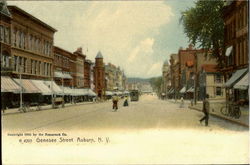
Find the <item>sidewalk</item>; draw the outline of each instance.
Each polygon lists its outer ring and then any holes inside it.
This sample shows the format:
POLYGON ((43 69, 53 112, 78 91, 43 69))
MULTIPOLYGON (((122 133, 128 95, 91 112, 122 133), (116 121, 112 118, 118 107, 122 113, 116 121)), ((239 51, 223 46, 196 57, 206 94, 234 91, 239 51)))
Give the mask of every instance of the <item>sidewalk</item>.
MULTIPOLYGON (((222 114, 221 114, 220 110, 222 106, 225 106, 225 102, 210 101, 210 115, 226 120, 232 122, 239 124, 246 127, 249 127, 249 108, 247 107, 242 107, 240 108, 241 112, 241 117, 238 119, 233 118, 231 117, 225 116, 222 114)), ((188 108, 199 111, 203 112, 202 111, 202 102, 200 101, 198 101, 196 105, 191 106, 191 101, 189 100, 184 100, 185 104, 189 104, 188 108)), ((176 103, 180 104, 180 100, 175 101, 175 100, 171 99, 173 100, 167 100, 173 103, 176 103)))
MULTIPOLYGON (((107 101, 104 101, 100 102, 82 102, 74 104, 70 103, 65 104, 65 107, 76 106, 84 105, 89 104, 94 104, 106 102, 107 101)), ((18 108, 14 108, 10 109, 6 109, 3 114, 3 111, 1 111, 1 115, 6 115, 10 114, 23 113, 23 112, 18 111, 18 108)), ((48 110, 52 109, 52 106, 50 105, 44 105, 46 106, 41 106, 41 110, 39 111, 48 110)), ((36 111, 35 108, 36 110, 36 106, 32 106, 31 108, 30 106, 30 111, 27 111, 26 113, 34 111, 36 111)), ((59 107, 53 109, 55 109, 62 108, 61 104, 59 107)))

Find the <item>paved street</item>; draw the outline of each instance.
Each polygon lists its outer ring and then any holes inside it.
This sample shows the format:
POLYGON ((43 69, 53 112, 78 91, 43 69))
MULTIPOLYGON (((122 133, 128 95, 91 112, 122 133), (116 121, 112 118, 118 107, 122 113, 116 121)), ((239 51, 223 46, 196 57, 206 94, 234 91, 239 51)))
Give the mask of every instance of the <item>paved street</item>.
MULTIPOLYGON (((4 145, 3 160, 7 163, 32 163, 41 162, 42 157, 47 156, 45 161, 48 163, 149 163, 249 163, 249 147, 248 143, 249 137, 248 129, 217 118, 210 117, 209 127, 200 124, 198 120, 204 115, 200 112, 188 109, 186 104, 184 108, 179 108, 179 105, 171 102, 159 100, 154 96, 147 95, 141 97, 139 102, 130 102, 129 107, 122 107, 120 100, 118 112, 113 112, 111 106, 111 102, 107 102, 67 107, 62 109, 45 110, 37 112, 21 113, 2 116, 3 126, 3 141, 4 145), (19 137, 6 134, 22 133, 20 132, 37 133, 64 133, 68 135, 64 138, 73 138, 74 142, 63 143, 58 141, 54 143, 46 142, 42 142, 38 144, 36 137, 32 136, 32 143, 24 144, 18 142, 19 137), (83 137, 93 139, 93 144, 91 141, 84 143, 76 141, 77 137, 83 137), (107 140, 107 143, 98 143, 98 137, 102 137, 103 141, 107 140)), ((43 136, 39 138, 51 138, 51 136, 43 136)))

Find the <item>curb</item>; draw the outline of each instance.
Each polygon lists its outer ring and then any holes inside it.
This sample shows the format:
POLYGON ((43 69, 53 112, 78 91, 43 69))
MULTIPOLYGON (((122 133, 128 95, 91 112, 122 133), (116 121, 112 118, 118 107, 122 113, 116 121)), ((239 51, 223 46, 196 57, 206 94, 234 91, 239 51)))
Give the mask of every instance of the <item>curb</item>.
MULTIPOLYGON (((66 105, 64 106, 66 107, 81 106, 82 105, 97 104, 103 103, 105 102, 87 102, 85 103, 72 104, 66 105)), ((20 113, 21 115, 22 112, 19 112, 18 109, 14 111, 13 109, 14 112, 8 112, 8 110, 5 110, 5 113, 1 112, 1 114, 2 116, 14 114, 19 114, 20 113)), ((50 110, 57 109, 59 108, 51 108, 51 104, 50 106, 49 104, 50 107, 48 108, 44 108, 39 111, 50 110)), ((25 112, 27 113, 32 112, 36 112, 36 110, 32 110, 32 111, 25 112)))
MULTIPOLYGON (((249 125, 238 121, 233 120, 229 118, 225 117, 212 113, 210 113, 210 115, 223 119, 229 121, 240 125, 245 127, 249 128, 249 125)), ((188 106, 189 109, 191 109, 202 112, 199 108, 195 108, 195 107, 188 106)))

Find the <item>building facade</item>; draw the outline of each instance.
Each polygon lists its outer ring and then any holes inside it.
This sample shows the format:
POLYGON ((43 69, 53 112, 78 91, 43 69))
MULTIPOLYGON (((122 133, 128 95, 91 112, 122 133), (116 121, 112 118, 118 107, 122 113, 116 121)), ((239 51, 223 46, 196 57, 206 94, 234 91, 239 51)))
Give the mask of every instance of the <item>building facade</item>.
POLYGON ((244 75, 248 74, 249 58, 249 52, 248 48, 249 44, 248 38, 249 14, 249 1, 245 1, 235 0, 237 1, 228 2, 224 8, 222 13, 225 27, 224 35, 225 37, 224 45, 225 53, 223 54, 224 60, 224 66, 221 70, 224 74, 225 79, 226 81, 225 85, 227 90, 226 91, 227 100, 230 101, 236 102, 240 100, 243 100, 248 97, 248 91, 247 89, 249 85, 247 84, 241 84, 244 86, 244 90, 233 87, 237 82, 241 80, 244 75), (233 95, 235 97, 229 97, 233 95))
POLYGON ((91 86, 91 66, 92 62, 89 60, 85 60, 84 65, 84 88, 90 88, 91 86))
POLYGON ((71 68, 70 62, 73 55, 72 53, 61 48, 56 46, 54 46, 54 79, 57 84, 61 86, 65 86, 72 87, 73 85, 73 79, 71 75, 73 72, 73 70, 71 70, 72 66, 71 68))
POLYGON ((74 64, 75 66, 75 73, 73 74, 74 80, 74 86, 77 88, 84 88, 84 64, 86 56, 82 52, 82 48, 79 48, 73 53, 74 55, 71 62, 73 66, 73 63, 76 63, 74 64))
POLYGON ((208 94, 210 99, 225 99, 225 95, 224 78, 222 73, 220 72, 219 71, 219 67, 218 69, 217 65, 211 64, 204 64, 203 66, 202 64, 202 68, 200 72, 199 83, 199 92, 198 94, 199 96, 202 100, 205 99, 205 95, 208 94))
POLYGON ((94 78, 95 92, 99 98, 103 98, 105 91, 105 72, 103 60, 103 57, 100 51, 97 54, 96 58, 95 59, 94 74, 94 78))
POLYGON ((56 31, 55 29, 36 18, 19 8, 15 6, 7 6, 12 16, 10 34, 11 32, 11 62, 10 62, 13 67, 13 71, 12 73, 13 77, 18 77, 19 73, 22 73, 23 78, 32 79, 53 79, 53 62, 54 56, 53 52, 54 34, 56 31))
POLYGON ((12 71, 11 60, 11 23, 12 17, 8 9, 5 1, 1 1, 0 4, 0 18, 1 16, 0 23, 0 42, 1 64, 1 75, 10 75, 12 71))
POLYGON ((162 68, 162 81, 161 94, 163 98, 167 98, 169 89, 170 89, 171 84, 170 71, 170 66, 168 60, 165 60, 165 61, 162 68))

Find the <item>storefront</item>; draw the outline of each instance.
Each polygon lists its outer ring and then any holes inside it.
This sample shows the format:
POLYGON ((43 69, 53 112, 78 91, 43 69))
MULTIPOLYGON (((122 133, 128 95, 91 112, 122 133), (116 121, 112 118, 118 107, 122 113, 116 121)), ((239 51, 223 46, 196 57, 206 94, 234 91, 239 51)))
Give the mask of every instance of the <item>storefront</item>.
POLYGON ((244 68, 244 69, 237 70, 230 78, 225 84, 226 90, 226 95, 227 101, 237 103, 241 102, 242 99, 244 99, 244 97, 248 97, 245 95, 248 95, 248 89, 247 91, 248 86, 249 85, 244 83, 248 83, 248 76, 246 77, 244 76, 248 75, 248 68, 244 68))
POLYGON ((9 77, 7 76, 1 76, 1 109, 4 109, 13 107, 13 103, 14 93, 19 93, 17 92, 21 90, 20 86, 9 77))

